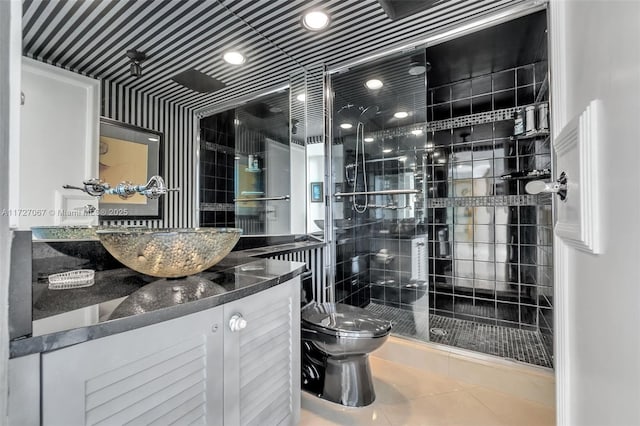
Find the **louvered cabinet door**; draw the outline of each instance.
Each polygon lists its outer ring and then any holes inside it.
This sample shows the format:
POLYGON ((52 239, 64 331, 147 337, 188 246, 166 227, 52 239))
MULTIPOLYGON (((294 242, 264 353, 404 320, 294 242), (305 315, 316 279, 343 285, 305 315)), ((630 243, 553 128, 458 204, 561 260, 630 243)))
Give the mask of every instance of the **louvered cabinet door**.
POLYGON ((222 425, 222 379, 223 357, 222 306, 161 323, 91 341, 42 355, 42 424, 55 426, 94 425, 152 425, 185 424, 222 425))
POLYGON ((269 426, 274 425, 293 425, 298 423, 300 407, 300 306, 299 302, 300 282, 299 277, 290 281, 249 297, 224 305, 225 362, 224 381, 224 424, 228 426, 243 425, 269 426))

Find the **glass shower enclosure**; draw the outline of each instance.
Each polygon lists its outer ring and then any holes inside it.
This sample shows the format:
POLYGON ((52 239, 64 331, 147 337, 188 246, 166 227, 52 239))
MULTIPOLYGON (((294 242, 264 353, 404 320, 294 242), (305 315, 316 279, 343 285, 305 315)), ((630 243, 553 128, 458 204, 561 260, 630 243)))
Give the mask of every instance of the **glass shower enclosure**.
POLYGON ((551 196, 527 194, 524 190, 527 181, 551 177, 546 16, 544 10, 455 40, 349 69, 331 76, 333 145, 331 150, 336 301, 366 308, 394 322, 393 334, 419 340, 446 344, 546 367, 552 367, 553 245, 551 196))

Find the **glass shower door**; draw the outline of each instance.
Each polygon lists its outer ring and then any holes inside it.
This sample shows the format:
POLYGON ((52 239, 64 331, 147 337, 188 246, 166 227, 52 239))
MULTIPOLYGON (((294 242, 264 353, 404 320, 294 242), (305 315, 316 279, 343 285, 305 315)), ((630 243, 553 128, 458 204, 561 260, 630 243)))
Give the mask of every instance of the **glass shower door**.
POLYGON ((394 322, 394 332, 427 340, 429 336, 428 269, 428 252, 429 238, 426 231, 425 188, 426 176, 424 157, 428 144, 426 133, 426 60, 424 52, 385 59, 332 77, 333 113, 332 175, 334 191, 333 206, 336 262, 335 285, 336 301, 366 308, 394 322))

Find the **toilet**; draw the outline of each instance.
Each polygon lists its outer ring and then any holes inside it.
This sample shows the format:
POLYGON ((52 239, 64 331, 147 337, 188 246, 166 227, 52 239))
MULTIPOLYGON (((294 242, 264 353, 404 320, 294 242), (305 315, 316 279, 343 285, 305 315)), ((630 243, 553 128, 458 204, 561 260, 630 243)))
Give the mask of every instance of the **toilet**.
POLYGON ((371 404, 375 399, 375 395, 368 357, 371 352, 379 348, 388 338, 391 328, 390 322, 377 317, 364 309, 339 303, 317 303, 313 302, 301 309, 302 365, 302 388, 326 400, 352 407, 359 407, 371 404))

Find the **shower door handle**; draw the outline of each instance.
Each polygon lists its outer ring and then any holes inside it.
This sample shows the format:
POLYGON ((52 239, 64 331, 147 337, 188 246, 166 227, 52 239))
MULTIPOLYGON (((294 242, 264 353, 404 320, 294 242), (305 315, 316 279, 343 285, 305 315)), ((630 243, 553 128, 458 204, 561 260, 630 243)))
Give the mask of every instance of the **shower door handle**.
POLYGON ((541 180, 537 180, 528 182, 525 186, 525 191, 529 194, 535 195, 541 193, 555 193, 559 196, 562 201, 565 201, 567 196, 567 177, 565 173, 566 172, 562 172, 559 178, 554 182, 546 182, 541 180))

